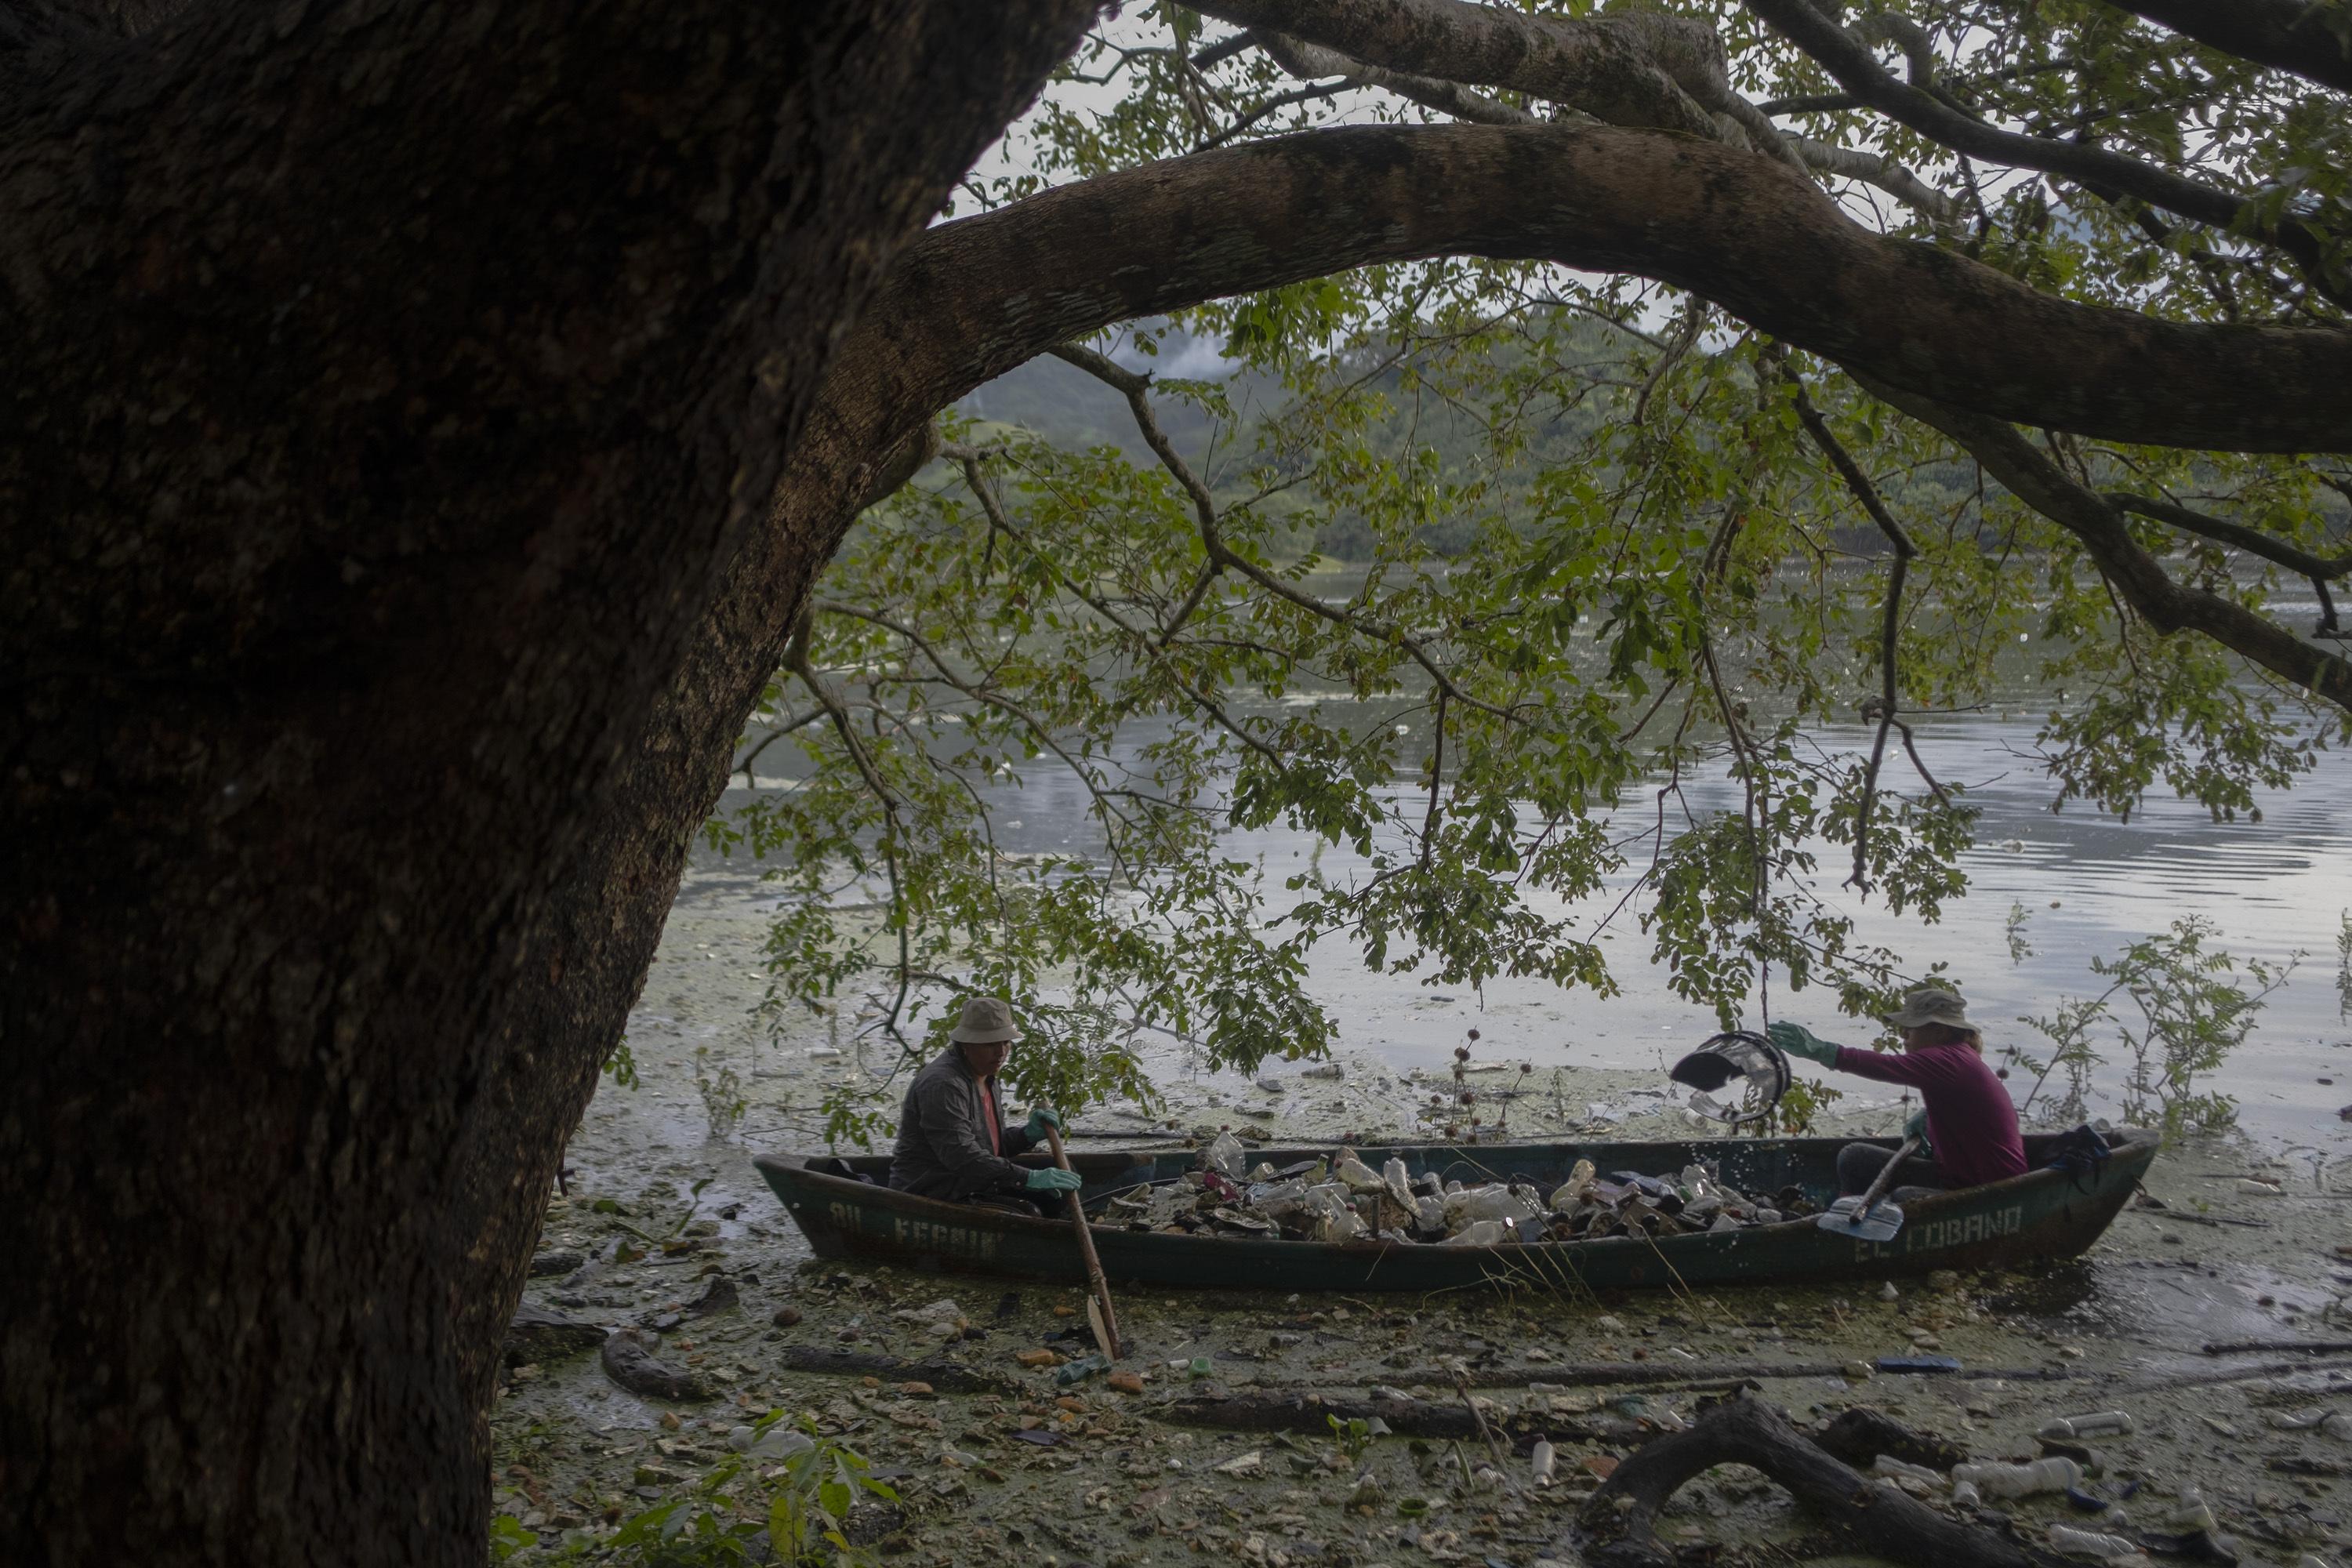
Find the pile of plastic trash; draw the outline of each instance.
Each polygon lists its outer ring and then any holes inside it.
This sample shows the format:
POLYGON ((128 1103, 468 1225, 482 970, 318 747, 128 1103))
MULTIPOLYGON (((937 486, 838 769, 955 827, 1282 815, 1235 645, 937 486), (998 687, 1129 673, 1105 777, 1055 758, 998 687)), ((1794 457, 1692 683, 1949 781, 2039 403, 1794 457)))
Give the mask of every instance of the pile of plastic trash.
POLYGON ((1566 1180, 1548 1192, 1527 1181, 1467 1184, 1429 1172, 1411 1176, 1402 1158, 1391 1157, 1376 1172, 1349 1149, 1277 1169, 1266 1162, 1249 1167, 1242 1145, 1228 1132, 1203 1148, 1198 1168, 1181 1179, 1110 1196, 1098 1218, 1141 1231, 1175 1231, 1332 1242, 1372 1239, 1430 1245, 1485 1246, 1731 1231, 1816 1212, 1794 1186, 1765 1200, 1724 1183, 1713 1169, 1694 1164, 1669 1179, 1621 1171, 1601 1176, 1589 1161, 1579 1161, 1566 1180))

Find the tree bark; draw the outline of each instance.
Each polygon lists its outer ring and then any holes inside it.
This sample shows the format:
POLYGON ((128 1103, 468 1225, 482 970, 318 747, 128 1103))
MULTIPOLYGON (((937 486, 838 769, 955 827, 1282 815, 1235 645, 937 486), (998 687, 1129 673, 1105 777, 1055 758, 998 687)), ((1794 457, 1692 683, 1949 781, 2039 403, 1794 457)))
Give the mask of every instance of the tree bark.
POLYGON ((2124 442, 2245 451, 2352 450, 2352 334, 2336 329, 2185 324, 2059 300, 1956 254, 1863 230, 1804 175, 1754 153, 1654 132, 1602 127, 1360 127, 1306 132, 1115 173, 929 231, 899 259, 827 385, 804 462, 854 464, 969 389, 1058 343, 1122 321, 1370 264, 1453 254, 1539 261, 1650 277, 1702 294, 1758 328, 1902 390, 1976 413, 2124 442))
MULTIPOLYGON (((0 140, 0 350, 14 382, 0 401, 0 792, 12 843, 0 876, 0 1250, 11 1278, 0 1350, 0 1560, 24 1563, 478 1562, 487 1521, 487 1401, 560 1148, 631 1005, 723 755, 643 752, 809 414, 825 367, 883 266, 1078 36, 1088 5, 733 6, 702 1, 453 8, 402 0, 197 7, 124 43, 87 28, 16 70, 0 140)), ((796 596, 827 541, 784 540, 770 583, 796 596)))

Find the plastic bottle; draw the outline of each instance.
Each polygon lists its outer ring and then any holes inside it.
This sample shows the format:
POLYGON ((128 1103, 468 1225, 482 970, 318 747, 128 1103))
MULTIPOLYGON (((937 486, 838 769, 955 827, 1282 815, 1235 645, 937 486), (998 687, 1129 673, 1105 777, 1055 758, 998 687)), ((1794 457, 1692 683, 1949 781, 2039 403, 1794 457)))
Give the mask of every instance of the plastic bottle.
POLYGON ((1953 1501, 1957 1508, 1974 1509, 1981 1503, 1981 1498, 1979 1489, 1972 1480, 1958 1480, 1953 1489, 1953 1501))
POLYGON ((2052 1456, 2024 1464, 1965 1464, 1955 1467, 1951 1474, 1955 1483, 1970 1483, 1985 1497, 2006 1500, 2078 1486, 2084 1477, 2079 1463, 2063 1456, 2052 1456))
POLYGON ((1201 1152, 1200 1163, 1202 1168, 1214 1171, 1231 1180, 1240 1180, 1246 1171, 1245 1153, 1240 1142, 1230 1132, 1222 1132, 1201 1152))
POLYGON ((1448 1200, 1445 1206, 1449 1222, 1457 1224, 1469 1221, 1510 1219, 1523 1221, 1538 1217, 1540 1211, 1533 1201, 1506 1186, 1496 1184, 1468 1190, 1448 1200))
POLYGON ((1328 1242, 1353 1240, 1364 1233, 1363 1223, 1353 1208, 1347 1189, 1340 1184, 1331 1183, 1308 1188, 1304 1194, 1305 1205, 1315 1215, 1315 1235, 1317 1239, 1328 1242))
POLYGON ((1415 1197, 1413 1206, 1418 1227, 1424 1232, 1442 1232, 1445 1227, 1445 1211, 1442 1199, 1423 1195, 1415 1197))
POLYGON ((1411 1210, 1414 1207, 1414 1198, 1405 1163, 1401 1157, 1391 1156, 1384 1164, 1381 1172, 1381 1179, 1390 1194, 1400 1207, 1411 1210))
POLYGON ((2129 1413, 2120 1410, 2099 1412, 2078 1416, 2055 1418, 2042 1425, 2037 1435, 2043 1439, 2064 1440, 2112 1434, 2130 1434, 2134 1429, 2134 1419, 2129 1413))
POLYGON ((731 1449, 759 1462, 769 1463, 780 1462, 814 1447, 814 1441, 805 1433, 779 1422, 761 1433, 748 1425, 730 1427, 727 1441, 731 1449))
POLYGON ((1531 1451, 1530 1459, 1535 1483, 1539 1487, 1548 1487, 1553 1484, 1557 1458, 1555 1447, 1546 1438, 1538 1437, 1531 1451))
POLYGON ((1333 1174, 1352 1192, 1377 1192, 1384 1189, 1386 1184, 1381 1176, 1361 1163, 1351 1151, 1343 1151, 1334 1168, 1333 1174))
POLYGON ((1595 1180, 1595 1168, 1590 1160, 1580 1160, 1574 1166, 1566 1181, 1549 1195, 1548 1202, 1553 1211, 1564 1214, 1571 1212, 1583 1199, 1595 1180))
POLYGON ((2182 1490, 2176 1507, 2168 1519, 2168 1527, 2181 1533, 2210 1532, 2219 1527, 2210 1506, 2198 1489, 2192 1488, 2182 1490))
POLYGON ((1478 1219, 1471 1223, 1459 1232, 1438 1244, 1444 1246, 1493 1246, 1500 1244, 1505 1237, 1505 1228, 1501 1221, 1494 1219, 1478 1219))
POLYGON ((1881 1454, 1874 1458, 1873 1469, 1875 1474, 1890 1477, 1906 1477, 1940 1489, 1949 1484, 1946 1477, 1931 1468, 1904 1461, 1890 1455, 1881 1454))
POLYGON ((2103 1560, 2137 1555, 2139 1552, 2137 1545, 2126 1538, 2105 1533, 2076 1529, 2063 1525, 2052 1525, 2047 1531, 2049 1542, 2054 1549, 2068 1555, 2085 1556, 2103 1560))

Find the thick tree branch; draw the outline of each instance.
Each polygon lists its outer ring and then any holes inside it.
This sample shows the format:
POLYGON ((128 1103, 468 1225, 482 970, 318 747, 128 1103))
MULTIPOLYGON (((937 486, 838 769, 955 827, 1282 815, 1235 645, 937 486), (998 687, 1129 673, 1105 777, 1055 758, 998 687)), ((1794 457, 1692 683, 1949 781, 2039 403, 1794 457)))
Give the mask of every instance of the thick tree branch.
POLYGON ((1706 106, 1660 62, 1654 35, 1675 26, 1696 36, 1685 47, 1691 51, 1713 50, 1720 71, 1720 47, 1704 26, 1666 17, 1568 21, 1450 0, 1199 0, 1202 14, 1247 28, 1306 38, 1385 69, 1454 82, 1511 89, 1591 114, 1607 123, 1671 130, 1712 140, 1719 133, 1706 106))
POLYGON ((2212 47, 2260 64, 2284 69, 2339 90, 2352 91, 2352 32, 2343 5, 2324 0, 2109 0, 2112 5, 2212 47))
POLYGON ((1115 322, 1370 263, 1447 255, 1549 260, 1577 268, 1634 272, 1700 293, 1771 335, 1937 403, 2123 442, 2252 451, 2352 449, 2352 334, 2335 330, 2179 323, 2055 300, 1965 258, 1860 230, 1807 177, 1726 146, 1611 127, 1345 127, 1275 139, 1111 174, 930 230, 903 256, 844 353, 818 438, 855 466, 899 428, 1046 348, 1115 322))
POLYGON ((1257 32, 1249 34, 1276 63, 1295 76, 1308 79, 1338 75, 1349 86, 1382 89, 1466 122, 1502 125, 1539 123, 1535 114, 1451 81, 1422 74, 1392 70, 1357 59, 1336 49, 1276 33, 1257 32))
POLYGON ((2352 661, 2314 645, 2226 598, 2176 582, 2132 537, 2121 510, 2108 500, 2077 482, 2017 429, 2001 420, 1946 406, 1864 377, 1857 377, 1874 395, 1953 438, 2020 500, 2080 539, 2117 596, 2160 632, 2197 631, 2325 700, 2352 712, 2352 661))
POLYGON ((1940 224, 1954 222, 1961 213, 1958 204, 1921 180, 1900 163, 1866 152, 1841 147, 1784 132, 1780 138, 1807 168, 1863 182, 1883 191, 1926 215, 1933 222, 1940 224))

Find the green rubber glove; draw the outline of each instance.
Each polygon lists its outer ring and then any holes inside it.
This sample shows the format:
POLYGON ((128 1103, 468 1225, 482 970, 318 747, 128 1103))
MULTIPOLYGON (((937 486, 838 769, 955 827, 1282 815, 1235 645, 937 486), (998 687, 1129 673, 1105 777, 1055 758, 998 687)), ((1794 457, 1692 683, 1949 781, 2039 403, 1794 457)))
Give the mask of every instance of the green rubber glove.
POLYGON ((1052 1167, 1031 1170, 1026 1175, 1024 1185, 1026 1191, 1057 1194, 1074 1192, 1082 1187, 1081 1178, 1074 1173, 1052 1167))
POLYGON ((1024 1131, 1029 1141, 1034 1143, 1044 1142, 1046 1129, 1061 1130, 1063 1124, 1057 1113, 1050 1109, 1040 1107, 1031 1110, 1024 1131))
POLYGON ((1790 1023, 1776 1022, 1768 1026, 1766 1032, 1769 1040, 1786 1054, 1809 1059, 1824 1066, 1834 1066, 1840 1047, 1817 1037, 1801 1026, 1790 1023))

